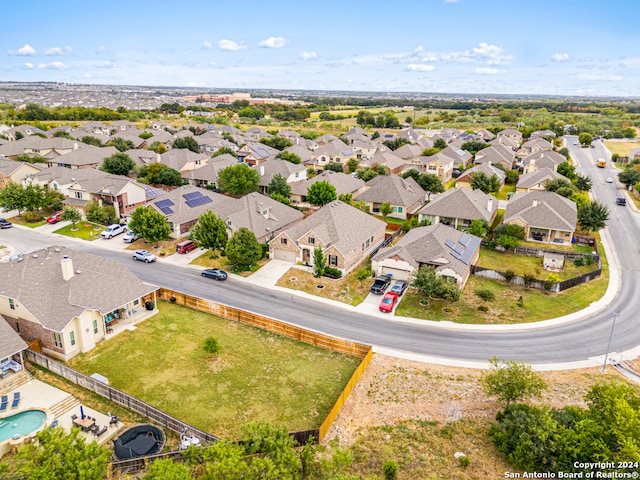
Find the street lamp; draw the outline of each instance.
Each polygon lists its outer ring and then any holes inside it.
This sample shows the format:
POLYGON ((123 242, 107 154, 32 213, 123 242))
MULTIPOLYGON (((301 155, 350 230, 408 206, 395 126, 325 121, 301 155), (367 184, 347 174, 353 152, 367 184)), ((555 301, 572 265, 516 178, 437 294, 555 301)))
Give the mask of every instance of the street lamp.
POLYGON ((613 310, 607 305, 604 306, 613 314, 613 320, 609 337, 603 365, 602 369, 602 373, 606 373, 606 369, 608 358, 609 351, 614 331, 616 321, 617 317, 617 312, 613 310))

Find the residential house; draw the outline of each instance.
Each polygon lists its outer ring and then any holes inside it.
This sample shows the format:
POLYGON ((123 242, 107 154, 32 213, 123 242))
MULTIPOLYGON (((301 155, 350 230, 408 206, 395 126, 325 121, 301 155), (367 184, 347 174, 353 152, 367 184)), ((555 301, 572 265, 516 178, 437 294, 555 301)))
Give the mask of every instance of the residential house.
POLYGON ((261 193, 268 195, 268 187, 275 175, 279 174, 289 183, 306 180, 307 176, 306 167, 302 164, 296 164, 275 158, 267 161, 256 167, 259 171, 260 177, 259 185, 261 193))
POLYGON ((514 140, 509 136, 504 135, 496 137, 496 138, 488 143, 495 146, 500 146, 511 150, 516 151, 520 145, 520 143, 514 140))
POLYGON ((383 150, 379 150, 372 156, 359 162, 359 168, 373 168, 377 166, 384 166, 389 174, 397 174, 402 172, 407 164, 406 161, 398 156, 392 151, 385 149, 383 150))
POLYGON ((0 189, 10 182, 21 184, 26 177, 40 172, 44 166, 43 164, 34 164, 12 160, 5 157, 0 157, 0 189))
POLYGON ((306 166, 308 163, 312 163, 313 161, 312 151, 308 148, 304 146, 300 145, 293 145, 293 146, 286 148, 283 152, 293 153, 297 155, 301 159, 301 163, 306 166))
MULTIPOLYGON (((332 134, 325 134, 316 138, 314 141, 317 146, 316 148, 329 143, 330 143, 340 139, 339 138, 332 134)), ((342 142, 343 144, 344 146, 344 142, 342 142)))
POLYGON ((455 161, 450 157, 439 152, 430 156, 420 156, 412 160, 408 161, 404 168, 404 171, 414 169, 422 173, 427 173, 437 175, 441 182, 445 183, 452 178, 455 161))
POLYGON ((28 124, 21 124, 23 125, 13 126, 7 129, 3 132, 9 139, 11 141, 15 141, 19 140, 19 137, 25 138, 34 134, 46 135, 46 132, 36 127, 32 126, 28 124))
POLYGON ((484 141, 489 142, 495 139, 497 137, 493 133, 485 129, 481 129, 477 131, 477 135, 481 137, 484 141))
POLYGON ((574 202, 553 192, 545 191, 531 191, 517 193, 507 202, 503 223, 520 225, 526 229, 525 239, 531 241, 537 241, 548 243, 571 244, 576 227, 577 219, 577 208, 574 202))
POLYGON ((274 136, 265 130, 258 127, 253 127, 242 133, 243 135, 248 141, 258 143, 261 138, 270 138, 274 136))
POLYGON ((307 199, 307 192, 309 187, 315 183, 321 181, 326 181, 335 187, 338 196, 351 194, 352 196, 356 196, 364 190, 365 182, 351 175, 332 171, 324 171, 324 172, 311 178, 304 180, 291 183, 291 201, 293 205, 306 203, 307 199))
POLYGON ((149 123, 149 128, 153 129, 154 130, 163 130, 172 129, 171 125, 165 122, 157 120, 151 120, 149 123))
POLYGON ((342 136, 349 140, 350 144, 353 144, 354 142, 370 140, 370 135, 361 128, 359 127, 352 127, 342 136))
POLYGON ((389 203, 392 210, 388 217, 391 217, 406 220, 408 214, 415 212, 424 205, 427 194, 418 184, 413 178, 409 177, 405 179, 396 175, 379 175, 365 183, 365 190, 361 193, 354 197, 354 200, 363 201, 369 208, 369 213, 380 214, 380 208, 382 203, 389 203))
POLYGON ((549 151, 553 150, 553 145, 547 141, 542 138, 538 138, 534 137, 524 142, 516 152, 516 156, 521 157, 525 157, 530 154, 539 152, 544 151, 549 151))
POLYGON ((138 130, 137 125, 127 120, 118 120, 110 123, 109 126, 111 127, 112 131, 115 130, 122 132, 127 131, 136 131, 138 130))
POLYGON ((492 145, 479 151, 475 154, 474 163, 475 165, 481 164, 502 165, 506 171, 513 168, 515 164, 515 154, 513 150, 504 147, 498 144, 499 145, 492 145))
POLYGON ((113 329, 134 325, 158 311, 154 309, 158 287, 144 283, 119 261, 59 246, 36 251, 8 263, 0 264, 0 313, 8 324, 26 342, 41 340, 44 353, 66 361, 78 354, 92 350, 99 341, 107 339, 113 329))
POLYGON ((0 388, 2 388, 1 380, 9 375, 8 371, 18 372, 23 369, 24 361, 22 352, 29 347, 1 314, 0 316, 0 388))
POLYGON ((279 233, 269 244, 270 258, 285 260, 293 263, 300 262, 310 265, 314 265, 314 248, 321 247, 328 266, 347 272, 361 263, 373 249, 379 246, 385 239, 386 223, 341 201, 336 200, 324 206, 301 221, 279 233))
POLYGON ((71 152, 76 149, 88 146, 79 142, 60 137, 48 138, 44 138, 37 136, 28 136, 19 140, 8 142, 0 147, 0 154, 14 160, 17 156, 25 154, 32 156, 38 156, 50 160, 71 152))
POLYGON ((426 219, 432 224, 442 223, 458 229, 462 229, 469 228, 473 220, 484 220, 488 225, 492 224, 497 212, 498 202, 493 196, 486 194, 480 190, 472 190, 465 188, 455 188, 438 195, 418 212, 418 217, 419 223, 426 219))
POLYGON ((274 158, 280 151, 274 148, 264 144, 255 142, 257 143, 247 143, 237 150, 238 158, 239 162, 245 163, 251 166, 254 166, 263 163, 269 159, 274 158))
POLYGON ((155 151, 143 149, 131 149, 124 152, 135 162, 136 166, 140 167, 149 165, 153 163, 158 163, 162 160, 160 154, 156 153, 155 151))
POLYGON ((210 185, 218 189, 218 180, 220 171, 229 166, 237 165, 238 161, 233 155, 227 154, 223 154, 212 158, 203 166, 185 172, 182 177, 190 185, 194 185, 198 187, 204 188, 210 185))
POLYGON ((201 152, 209 154, 212 154, 216 152, 221 148, 228 148, 235 152, 239 147, 234 143, 226 139, 220 134, 212 130, 201 135, 194 137, 198 144, 201 152))
POLYGON ((481 239, 472 235, 443 224, 438 224, 412 229, 393 246, 381 249, 372 257, 372 270, 377 275, 392 275, 395 279, 408 280, 421 266, 428 266, 434 268, 436 275, 455 282, 461 290, 470 276, 471 268, 477 261, 480 249, 481 239))
POLYGON ((527 156, 522 159, 523 173, 529 173, 538 169, 547 168, 557 171, 558 165, 566 161, 566 158, 562 155, 553 151, 543 151, 534 153, 527 156))
POLYGON ((356 152, 356 158, 365 160, 371 158, 379 151, 383 151, 387 150, 387 148, 369 139, 364 140, 355 140, 350 143, 354 152, 356 152))
POLYGON ((569 181, 566 177, 549 168, 541 168, 520 176, 516 185, 516 192, 523 192, 535 190, 539 191, 546 189, 546 184, 553 180, 560 179, 569 181))
POLYGON ((547 140, 552 140, 557 137, 556 133, 548 129, 544 129, 546 130, 539 130, 535 131, 530 134, 530 138, 543 138, 547 140))
POLYGON ((454 167, 461 170, 467 167, 473 160, 473 155, 469 152, 461 148, 461 142, 459 145, 457 141, 453 141, 444 149, 439 152, 440 155, 444 155, 449 157, 453 159, 454 163, 454 167))
POLYGON ((335 140, 319 146, 317 149, 312 152, 312 162, 306 165, 318 171, 322 171, 327 164, 338 163, 343 165, 343 168, 351 158, 358 159, 356 152, 349 146, 340 140, 335 140))
POLYGON ((465 188, 472 189, 472 181, 474 173, 483 173, 490 178, 495 175, 498 179, 500 183, 500 188, 504 187, 506 178, 506 174, 504 171, 490 163, 482 163, 471 168, 465 171, 457 178, 455 186, 458 188, 465 188))
POLYGON ((195 153, 188 149, 180 148, 182 149, 172 149, 160 155, 160 162, 169 167, 178 171, 182 174, 201 167, 207 164, 210 158, 208 155, 201 153, 195 153))
POLYGON ((130 141, 133 145, 135 149, 140 149, 147 148, 151 142, 146 139, 144 139, 139 136, 142 132, 136 129, 118 131, 110 136, 109 139, 105 144, 110 145, 114 139, 118 138, 126 141, 130 141))
POLYGON ((425 149, 421 146, 416 144, 406 144, 392 152, 397 156, 411 163, 412 163, 420 157, 425 149))
POLYGON ((632 148, 634 149, 630 149, 628 159, 631 162, 636 159, 640 158, 640 148, 632 148))
POLYGON ((57 157, 48 161, 46 165, 50 167, 56 166, 63 167, 70 169, 78 169, 89 168, 96 169, 102 165, 105 159, 119 153, 119 150, 114 147, 98 147, 87 145, 83 148, 79 148, 74 150, 69 153, 57 157))
POLYGON ((506 129, 502 130, 496 134, 496 138, 500 139, 500 137, 507 137, 513 142, 517 144, 521 144, 523 140, 523 136, 521 132, 515 129, 511 128, 506 129))

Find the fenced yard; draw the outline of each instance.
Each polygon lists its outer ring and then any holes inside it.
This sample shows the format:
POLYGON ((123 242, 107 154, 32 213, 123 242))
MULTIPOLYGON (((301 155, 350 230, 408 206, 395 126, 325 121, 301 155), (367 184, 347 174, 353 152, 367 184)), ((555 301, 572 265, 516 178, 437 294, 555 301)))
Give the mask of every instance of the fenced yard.
POLYGON ((362 358, 332 352, 255 328, 172 303, 161 302, 159 314, 138 325, 137 331, 127 331, 68 362, 71 366, 87 374, 100 373, 109 379, 110 384, 196 427, 226 439, 239 439, 243 424, 263 420, 276 425, 284 425, 290 430, 306 430, 320 427, 361 362, 362 358), (204 340, 211 335, 218 340, 222 351, 215 357, 203 351, 204 340))

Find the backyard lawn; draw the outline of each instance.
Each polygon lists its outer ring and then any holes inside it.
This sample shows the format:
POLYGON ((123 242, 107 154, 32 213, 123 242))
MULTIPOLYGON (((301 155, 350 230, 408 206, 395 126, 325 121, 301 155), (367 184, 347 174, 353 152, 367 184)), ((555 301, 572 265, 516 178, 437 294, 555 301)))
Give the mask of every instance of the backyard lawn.
POLYGON ((235 322, 167 302, 160 302, 158 315, 138 325, 136 331, 125 331, 109 341, 99 343, 96 348, 71 360, 69 365, 87 374, 99 373, 107 377, 111 385, 139 398, 186 422, 225 439, 236 440, 240 438, 242 426, 250 422, 265 421, 294 431, 316 428, 322 423, 359 363, 360 359, 331 352, 235 322), (204 340, 210 336, 216 338, 222 350, 216 357, 203 351, 204 340))

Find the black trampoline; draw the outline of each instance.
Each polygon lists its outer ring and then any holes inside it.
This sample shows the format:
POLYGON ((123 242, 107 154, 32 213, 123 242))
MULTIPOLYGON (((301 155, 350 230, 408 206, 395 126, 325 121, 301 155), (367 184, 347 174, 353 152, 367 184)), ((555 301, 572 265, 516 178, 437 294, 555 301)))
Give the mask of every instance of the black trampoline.
POLYGON ((127 430, 114 441, 114 453, 117 459, 121 460, 150 455, 160 452, 164 446, 166 441, 166 437, 162 429, 152 424, 144 424, 135 426, 127 430))

